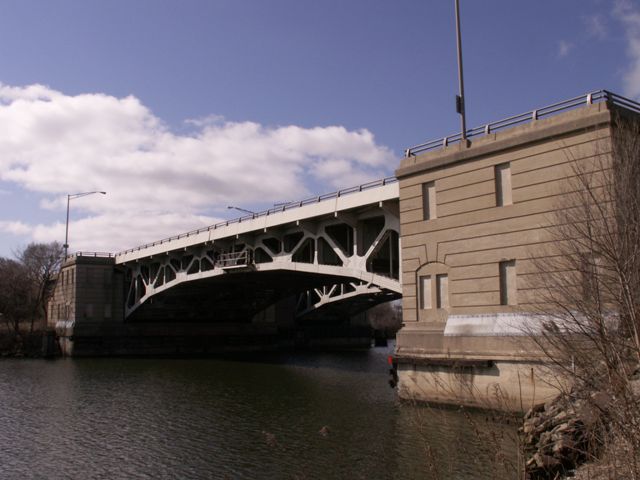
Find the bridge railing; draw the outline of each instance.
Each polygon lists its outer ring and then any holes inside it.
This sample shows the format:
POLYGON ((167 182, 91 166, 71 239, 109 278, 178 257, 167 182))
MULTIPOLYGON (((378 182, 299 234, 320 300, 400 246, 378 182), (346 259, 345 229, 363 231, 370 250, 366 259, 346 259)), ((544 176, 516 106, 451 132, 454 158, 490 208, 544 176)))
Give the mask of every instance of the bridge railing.
MULTIPOLYGON (((635 112, 640 113, 640 103, 631 100, 606 90, 598 90, 554 104, 497 121, 467 130, 467 138, 482 135, 487 135, 514 126, 530 122, 557 114, 557 113, 596 103, 607 102, 635 112)), ((405 149, 405 158, 429 151, 436 150, 460 142, 462 137, 461 132, 452 135, 437 139, 405 149)))
POLYGON ((240 252, 236 252, 219 254, 215 260, 215 264, 219 267, 224 269, 225 268, 241 266, 246 266, 251 262, 250 253, 247 249, 240 252))
POLYGON ((290 210, 355 193, 361 192, 389 184, 396 183, 397 179, 394 177, 388 177, 377 180, 356 186, 316 196, 306 198, 302 200, 280 204, 276 206, 263 211, 250 214, 221 222, 160 240, 122 251, 115 254, 116 256, 140 250, 202 233, 224 227, 234 224, 290 210))
POLYGON ((115 255, 109 252, 85 252, 79 251, 81 252, 76 252, 72 254, 67 255, 64 259, 69 259, 79 257, 91 257, 110 258, 115 256, 115 255))

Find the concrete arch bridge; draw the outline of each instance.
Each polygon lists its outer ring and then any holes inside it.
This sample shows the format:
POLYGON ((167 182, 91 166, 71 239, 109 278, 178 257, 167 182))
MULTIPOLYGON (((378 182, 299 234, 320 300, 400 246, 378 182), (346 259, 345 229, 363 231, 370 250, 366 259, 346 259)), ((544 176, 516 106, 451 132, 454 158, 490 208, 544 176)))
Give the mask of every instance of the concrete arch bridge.
POLYGON ((115 264, 124 268, 124 322, 163 322, 175 320, 194 322, 254 322, 269 316, 288 316, 300 321, 338 320, 350 317, 375 305, 401 296, 399 273, 400 258, 398 185, 393 177, 353 188, 281 206, 121 252, 115 255, 115 264))

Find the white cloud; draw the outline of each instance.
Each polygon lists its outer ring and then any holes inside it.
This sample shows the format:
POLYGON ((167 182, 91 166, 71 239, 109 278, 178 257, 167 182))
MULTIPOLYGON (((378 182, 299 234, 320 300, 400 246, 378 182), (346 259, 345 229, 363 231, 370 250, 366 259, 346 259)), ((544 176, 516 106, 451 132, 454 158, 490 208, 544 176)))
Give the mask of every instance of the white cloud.
MULTIPOLYGON (((271 127, 252 122, 229 122, 216 115, 189 122, 195 130, 188 134, 175 134, 135 97, 117 98, 102 94, 66 95, 42 85, 17 87, 0 84, 0 180, 41 194, 40 207, 64 212, 67 194, 95 190, 107 190, 107 196, 95 195, 72 200, 72 213, 83 218, 73 222, 70 228, 72 250, 118 250, 216 222, 215 213, 232 204, 248 207, 282 199, 292 200, 384 176, 395 166, 396 159, 389 149, 376 143, 372 134, 366 130, 350 131, 340 126, 305 128, 294 126, 271 127)), ((0 231, 31 236, 36 241, 61 240, 64 235, 64 224, 29 224, 29 219, 0 219, 0 231)))
POLYGON ((200 128, 204 127, 208 125, 225 123, 225 116, 215 114, 211 114, 204 117, 185 120, 184 124, 195 126, 200 128))
POLYGON ((33 233, 33 228, 25 223, 18 221, 0 221, 0 231, 2 231, 16 235, 27 235, 33 233))
POLYGON ((558 45, 557 54, 558 58, 563 58, 567 56, 573 48, 573 44, 564 40, 559 40, 558 45))
POLYGON ((588 34, 592 37, 602 40, 607 37, 607 29, 606 22, 604 18, 601 14, 593 14, 595 15, 584 16, 583 21, 586 27, 588 34))
POLYGON ((640 97, 640 10, 628 0, 616 0, 613 12, 614 17, 621 22, 624 28, 627 45, 627 55, 630 60, 630 65, 624 73, 623 80, 623 86, 625 95, 636 99, 640 97))

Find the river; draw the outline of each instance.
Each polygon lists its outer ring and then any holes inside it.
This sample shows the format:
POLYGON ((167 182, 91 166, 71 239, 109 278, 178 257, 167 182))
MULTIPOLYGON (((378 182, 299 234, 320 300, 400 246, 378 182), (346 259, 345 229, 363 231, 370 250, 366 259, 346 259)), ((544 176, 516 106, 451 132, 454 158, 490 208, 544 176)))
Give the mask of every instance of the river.
POLYGON ((242 361, 213 359, 112 359, 0 360, 0 479, 470 479, 516 478, 514 472, 502 468, 502 464, 515 462, 515 426, 492 420, 487 412, 464 412, 398 403, 395 391, 389 387, 386 359, 392 347, 349 353, 309 353, 281 354, 242 361))

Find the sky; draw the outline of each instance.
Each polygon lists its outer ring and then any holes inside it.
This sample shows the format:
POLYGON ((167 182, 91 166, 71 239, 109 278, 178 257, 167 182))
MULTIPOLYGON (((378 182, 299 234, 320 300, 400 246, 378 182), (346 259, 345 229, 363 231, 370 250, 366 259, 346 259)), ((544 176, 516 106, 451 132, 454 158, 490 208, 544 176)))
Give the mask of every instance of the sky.
MULTIPOLYGON (((11 257, 30 242, 64 241, 67 194, 95 191, 108 192, 70 200, 69 251, 115 252, 241 215, 232 206, 254 211, 392 175, 407 147, 458 132, 460 122, 454 106, 458 89, 454 5, 451 0, 0 0, 0 256, 11 257)), ((604 88, 640 101, 640 0, 460 0, 467 120, 469 128, 604 88)))

